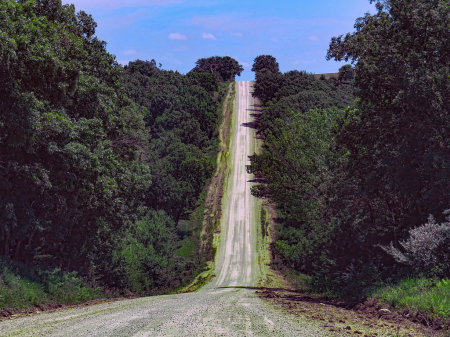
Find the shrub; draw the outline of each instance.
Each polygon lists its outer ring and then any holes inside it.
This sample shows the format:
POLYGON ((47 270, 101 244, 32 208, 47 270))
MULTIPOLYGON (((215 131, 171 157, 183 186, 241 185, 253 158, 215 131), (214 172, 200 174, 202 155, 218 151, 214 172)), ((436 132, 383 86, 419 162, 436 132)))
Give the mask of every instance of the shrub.
MULTIPOLYGON (((401 241, 400 244, 405 251, 401 251, 394 247, 392 241, 389 246, 379 246, 385 251, 393 257, 398 262, 410 265, 417 272, 423 272, 429 275, 442 276, 450 276, 450 217, 446 217, 447 221, 440 224, 437 223, 434 217, 430 215, 427 223, 409 231, 409 238, 405 241, 401 241)), ((450 213, 447 210, 445 214, 450 213)))

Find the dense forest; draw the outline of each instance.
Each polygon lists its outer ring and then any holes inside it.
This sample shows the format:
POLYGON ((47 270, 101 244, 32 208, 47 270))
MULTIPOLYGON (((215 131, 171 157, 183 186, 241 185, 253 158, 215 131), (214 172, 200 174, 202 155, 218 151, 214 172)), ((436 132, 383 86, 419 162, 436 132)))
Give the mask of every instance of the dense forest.
POLYGON ((309 276, 309 284, 315 291, 358 296, 366 289, 381 282, 395 281, 408 275, 443 278, 450 277, 450 224, 445 220, 449 203, 450 116, 448 107, 450 98, 450 37, 449 32, 450 4, 443 1, 407 1, 388 0, 377 2, 377 13, 357 19, 354 33, 332 38, 326 59, 353 63, 341 68, 338 78, 329 80, 317 79, 307 73, 294 71, 281 74, 275 59, 267 54, 255 58, 254 70, 256 74, 255 94, 265 106, 258 130, 264 138, 264 152, 253 156, 248 170, 266 181, 253 188, 253 194, 260 197, 269 197, 277 204, 280 224, 274 248, 290 268, 309 276))
POLYGON ((167 291, 184 285, 205 267, 205 258, 198 252, 201 223, 190 221, 190 214, 201 205, 205 188, 215 169, 221 108, 229 84, 243 69, 233 58, 216 56, 199 60, 193 70, 185 75, 158 67, 155 61, 134 61, 123 68, 106 49, 106 43, 95 36, 97 25, 92 16, 82 11, 76 13, 73 5, 62 5, 60 0, 7 0, 0 4, 0 268, 26 270, 27 278, 38 281, 47 276, 67 278, 64 273, 69 272, 96 286, 139 294, 167 291))

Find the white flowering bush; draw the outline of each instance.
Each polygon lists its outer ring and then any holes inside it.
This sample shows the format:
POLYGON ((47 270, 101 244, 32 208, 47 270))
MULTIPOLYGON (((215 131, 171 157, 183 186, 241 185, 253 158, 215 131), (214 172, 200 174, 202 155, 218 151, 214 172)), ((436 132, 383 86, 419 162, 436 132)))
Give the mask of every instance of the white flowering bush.
MULTIPOLYGON (((392 243, 388 246, 381 246, 382 249, 395 258, 397 262, 410 265, 417 272, 423 272, 430 275, 439 276, 450 276, 450 217, 446 217, 447 221, 440 224, 436 222, 434 217, 430 215, 426 224, 410 230, 408 239, 399 243, 403 248, 403 250, 396 248, 392 243)), ((443 214, 449 214, 450 210, 448 210, 443 214)))

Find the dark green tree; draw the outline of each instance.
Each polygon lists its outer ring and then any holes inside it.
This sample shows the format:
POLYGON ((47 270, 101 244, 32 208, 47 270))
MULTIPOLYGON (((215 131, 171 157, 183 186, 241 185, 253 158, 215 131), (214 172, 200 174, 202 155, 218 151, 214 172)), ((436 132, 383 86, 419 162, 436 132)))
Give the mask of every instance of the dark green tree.
MULTIPOLYGON (((332 39, 327 59, 350 60, 355 64, 356 77, 355 82, 359 99, 357 109, 349 113, 339 135, 339 143, 349 149, 351 174, 359 179, 361 198, 369 199, 376 226, 397 228, 396 233, 402 232, 412 226, 419 225, 430 213, 438 214, 448 207, 448 194, 450 146, 450 116, 448 110, 450 95, 449 65, 450 57, 450 34, 446 28, 450 23, 450 5, 442 1, 424 1, 416 0, 407 2, 393 1, 377 2, 378 13, 358 19, 355 26, 356 32, 332 39)), ((389 239, 396 239, 395 234, 389 239)), ((368 208, 364 212, 371 213, 368 208)))
POLYGON ((276 58, 270 55, 260 55, 254 59, 254 62, 251 70, 256 73, 262 70, 262 69, 266 69, 272 72, 273 73, 275 73, 279 72, 279 65, 277 61, 276 62, 276 58))
POLYGON ((203 72, 215 74, 217 78, 221 81, 234 81, 236 75, 239 76, 244 69, 236 60, 228 56, 221 57, 219 56, 214 56, 212 57, 199 59, 196 63, 196 67, 191 70, 191 72, 198 72, 203 73, 203 72))
POLYGON ((342 82, 347 82, 347 83, 353 80, 355 76, 354 74, 354 70, 351 64, 347 64, 339 68, 339 73, 338 80, 342 82))
POLYGON ((7 0, 0 3, 0 140, 0 244, 3 255, 25 261, 84 270, 97 263, 107 254, 109 238, 99 235, 104 230, 111 232, 117 231, 127 222, 137 218, 143 194, 150 184, 148 167, 140 158, 146 151, 148 140, 140 110, 126 99, 120 83, 121 68, 105 48, 106 43, 95 37, 96 24, 90 15, 83 12, 75 13, 73 5, 62 5, 60 0, 13 1, 7 0))

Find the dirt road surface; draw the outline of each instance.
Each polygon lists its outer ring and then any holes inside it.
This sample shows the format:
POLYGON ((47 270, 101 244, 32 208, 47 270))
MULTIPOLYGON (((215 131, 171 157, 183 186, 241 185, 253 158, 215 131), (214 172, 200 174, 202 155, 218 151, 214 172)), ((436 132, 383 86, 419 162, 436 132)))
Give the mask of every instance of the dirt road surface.
POLYGON ((328 336, 332 334, 316 324, 273 308, 255 294, 255 287, 261 275, 256 248, 256 228, 259 214, 258 203, 250 194, 251 178, 246 172, 245 167, 249 162, 248 156, 253 154, 256 143, 251 113, 254 104, 251 94, 252 82, 236 82, 236 98, 232 129, 230 161, 231 167, 223 200, 223 213, 221 229, 221 236, 216 258, 216 277, 199 291, 192 293, 141 298, 41 314, 0 322, 0 336, 185 336, 328 336))

